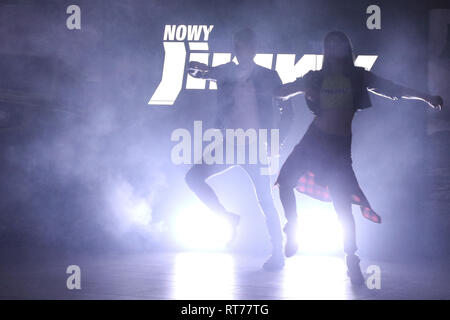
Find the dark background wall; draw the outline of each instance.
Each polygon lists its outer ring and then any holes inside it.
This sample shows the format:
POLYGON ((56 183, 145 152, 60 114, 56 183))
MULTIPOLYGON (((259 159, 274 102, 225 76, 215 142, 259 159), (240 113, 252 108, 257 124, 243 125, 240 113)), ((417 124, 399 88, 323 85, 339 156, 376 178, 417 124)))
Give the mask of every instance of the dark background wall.
MULTIPOLYGON (((183 177, 189 166, 174 166, 170 160, 170 133, 177 128, 191 128, 194 120, 211 121, 215 107, 215 93, 207 90, 183 90, 173 106, 152 106, 146 105, 160 81, 164 56, 162 45, 164 26, 168 24, 214 24, 209 43, 211 52, 230 52, 232 32, 242 26, 252 26, 258 33, 261 53, 320 54, 321 40, 328 31, 336 29, 346 32, 352 40, 356 54, 375 54, 379 57, 371 71, 401 84, 427 91, 428 10, 443 5, 421 1, 253 1, 46 1, 0 1, 0 96, 4 122, 0 130, 1 165, 0 238, 2 247, 43 247, 90 250, 135 250, 163 247, 165 234, 162 230, 170 229, 171 219, 194 196, 187 191, 183 177), (67 30, 65 9, 71 4, 80 5, 82 14, 82 30, 67 30), (381 8, 382 30, 368 30, 365 26, 367 5, 376 4, 381 8)), ((396 255, 422 255, 430 253, 432 238, 434 253, 447 252, 444 245, 449 239, 445 229, 436 243, 435 234, 443 218, 448 223, 450 216, 444 214, 430 222, 430 213, 423 207, 429 193, 430 178, 424 170, 429 154, 425 128, 426 106, 418 101, 391 101, 373 96, 373 107, 357 115, 353 125, 353 162, 358 179, 374 207, 385 218, 382 225, 372 225, 358 216, 360 251, 364 254, 388 257, 396 255), (432 226, 424 229, 425 222, 432 226)), ((267 249, 263 220, 256 210, 256 206, 240 195, 250 192, 250 187, 238 170, 213 182, 232 206, 246 208, 248 223, 243 225, 248 235, 241 248, 255 251, 267 249), (229 188, 237 180, 242 181, 240 188, 229 188)), ((295 123, 288 147, 292 148, 312 119, 302 97, 295 97, 295 123)))

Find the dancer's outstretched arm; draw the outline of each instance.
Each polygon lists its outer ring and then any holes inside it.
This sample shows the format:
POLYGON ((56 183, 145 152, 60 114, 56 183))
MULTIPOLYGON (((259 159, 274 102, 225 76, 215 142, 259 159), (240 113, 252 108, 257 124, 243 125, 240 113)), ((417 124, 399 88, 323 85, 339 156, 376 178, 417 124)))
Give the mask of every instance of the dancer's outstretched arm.
POLYGON ((189 63, 188 72, 192 77, 216 81, 220 76, 220 66, 214 67, 210 67, 206 64, 195 61, 192 61, 189 63))
POLYGON ((420 100, 426 103, 431 107, 438 110, 442 110, 443 105, 443 101, 442 97, 438 96, 433 96, 429 94, 418 91, 410 88, 404 87, 384 78, 380 77, 369 71, 365 71, 365 79, 367 86, 368 90, 373 93, 388 98, 395 100, 400 99, 398 98, 420 100))
POLYGON ((296 95, 301 94, 305 92, 305 81, 303 77, 297 79, 293 82, 282 85, 275 89, 274 93, 275 97, 280 98, 278 99, 286 100, 296 95))

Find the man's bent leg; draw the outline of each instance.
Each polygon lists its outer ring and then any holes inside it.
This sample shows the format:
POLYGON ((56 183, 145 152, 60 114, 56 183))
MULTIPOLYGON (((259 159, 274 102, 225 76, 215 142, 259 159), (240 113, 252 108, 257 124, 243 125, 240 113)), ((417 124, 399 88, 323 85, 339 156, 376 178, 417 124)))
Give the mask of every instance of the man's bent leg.
POLYGON ((224 165, 195 164, 188 172, 185 177, 185 179, 189 187, 210 210, 225 217, 231 225, 232 229, 232 234, 228 244, 229 245, 233 243, 237 233, 236 230, 240 220, 239 216, 226 210, 224 206, 222 205, 213 189, 206 183, 206 179, 214 175, 221 173, 232 167, 224 165))
POLYGON ((227 170, 227 166, 223 165, 194 164, 187 173, 185 177, 185 181, 189 187, 198 197, 211 211, 221 214, 225 213, 226 211, 225 207, 221 204, 216 194, 212 188, 207 184, 206 179, 214 175, 219 174, 224 171, 227 170))

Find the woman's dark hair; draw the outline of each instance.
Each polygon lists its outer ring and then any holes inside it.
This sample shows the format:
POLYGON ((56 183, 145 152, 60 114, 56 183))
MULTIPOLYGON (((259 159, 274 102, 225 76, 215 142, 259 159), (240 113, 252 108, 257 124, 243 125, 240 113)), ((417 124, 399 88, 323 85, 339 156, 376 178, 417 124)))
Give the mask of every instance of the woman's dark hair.
POLYGON ((325 73, 330 70, 330 66, 332 62, 331 54, 328 50, 327 42, 332 38, 338 38, 344 44, 346 48, 346 52, 344 58, 343 56, 342 62, 344 65, 344 73, 351 72, 354 67, 354 58, 352 45, 350 40, 344 32, 338 31, 331 31, 325 36, 323 45, 324 55, 322 69, 325 73))

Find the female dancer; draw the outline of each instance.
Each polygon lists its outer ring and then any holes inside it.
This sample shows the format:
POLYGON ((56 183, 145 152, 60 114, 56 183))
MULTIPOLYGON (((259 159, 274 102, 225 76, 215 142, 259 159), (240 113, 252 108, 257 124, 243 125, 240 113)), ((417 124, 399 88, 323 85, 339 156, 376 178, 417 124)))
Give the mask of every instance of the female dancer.
POLYGON ((332 201, 344 230, 344 248, 349 276, 353 284, 362 284, 364 279, 359 266, 359 257, 355 254, 356 250, 355 225, 351 208, 352 203, 358 204, 364 217, 376 223, 381 223, 381 218, 374 212, 359 185, 352 167, 351 150, 351 125, 355 112, 371 106, 368 91, 394 100, 400 98, 422 100, 435 109, 441 110, 443 102, 441 97, 428 95, 393 83, 359 67, 354 66, 353 52, 350 40, 343 32, 334 31, 327 34, 324 40, 324 57, 322 69, 318 71, 311 71, 296 81, 280 86, 274 94, 283 100, 304 92, 308 107, 316 115, 304 136, 289 156, 280 171, 276 184, 279 188, 281 202, 288 222, 284 228, 287 238, 285 253, 287 257, 294 255, 298 246, 296 240, 297 218, 294 188, 303 193, 323 201, 332 201))

